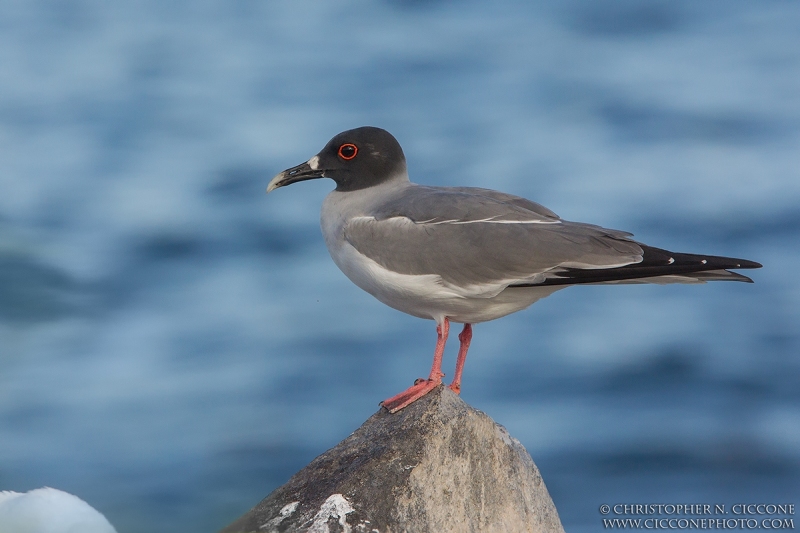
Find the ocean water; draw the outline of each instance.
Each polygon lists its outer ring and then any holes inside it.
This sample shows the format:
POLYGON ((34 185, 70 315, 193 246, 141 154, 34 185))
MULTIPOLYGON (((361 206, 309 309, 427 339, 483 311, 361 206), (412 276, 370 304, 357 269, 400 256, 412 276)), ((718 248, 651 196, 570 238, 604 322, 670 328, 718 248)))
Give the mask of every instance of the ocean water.
MULTIPOLYGON (((319 206, 333 184, 325 180, 300 183, 265 197, 265 186, 274 173, 309 159, 338 131, 367 124, 391 130, 404 147, 412 180, 424 184, 485 186, 532 198, 566 218, 631 231, 643 242, 668 249, 743 257, 764 263, 753 284, 717 283, 695 286, 578 287, 561 291, 523 312, 476 327, 461 394, 520 438, 540 468, 568 532, 601 530, 601 503, 800 503, 800 152, 800 5, 794 2, 648 1, 592 2, 460 1, 128 2, 8 0, 0 9, 0 489, 23 491, 46 485, 74 493, 103 512, 121 533, 213 532, 238 517, 305 464, 352 432, 388 397, 428 372, 435 339, 434 325, 387 308, 349 282, 328 257, 318 226, 319 206)), ((456 343, 450 342, 444 370, 451 374, 456 343)))

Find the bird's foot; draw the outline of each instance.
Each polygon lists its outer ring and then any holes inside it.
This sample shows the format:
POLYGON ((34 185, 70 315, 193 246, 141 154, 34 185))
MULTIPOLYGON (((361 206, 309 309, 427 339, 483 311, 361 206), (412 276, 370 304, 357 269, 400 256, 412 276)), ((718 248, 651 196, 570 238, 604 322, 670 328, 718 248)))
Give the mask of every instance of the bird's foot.
POLYGON ((381 402, 380 405, 387 409, 391 413, 395 413, 421 398, 441 384, 441 377, 439 380, 421 379, 416 380, 414 385, 402 392, 381 402))
POLYGON ((456 383, 452 383, 449 387, 455 394, 460 395, 460 391, 461 389, 460 384, 456 383))

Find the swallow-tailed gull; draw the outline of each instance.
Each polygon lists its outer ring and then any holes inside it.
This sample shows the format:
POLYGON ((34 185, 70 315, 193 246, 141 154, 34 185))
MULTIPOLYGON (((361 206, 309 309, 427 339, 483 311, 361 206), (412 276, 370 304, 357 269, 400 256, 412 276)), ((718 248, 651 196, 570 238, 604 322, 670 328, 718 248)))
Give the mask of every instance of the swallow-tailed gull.
POLYGON ((381 403, 393 413, 417 400, 442 382, 441 362, 450 322, 464 323, 451 389, 458 394, 467 351, 472 337, 472 324, 493 320, 525 308, 560 289, 577 284, 663 283, 699 283, 716 280, 753 282, 748 277, 727 270, 757 268, 762 265, 742 259, 670 252, 634 241, 631 233, 563 220, 546 207, 523 198, 488 189, 465 187, 435 187, 415 184, 409 181, 404 153, 396 139, 382 128, 363 127, 339 133, 308 161, 279 173, 270 181, 266 192, 300 181, 325 177, 334 180, 336 187, 324 200, 320 218, 323 235, 333 261, 350 280, 388 306, 420 318, 436 320, 438 338, 429 379, 418 379, 411 388, 381 403))

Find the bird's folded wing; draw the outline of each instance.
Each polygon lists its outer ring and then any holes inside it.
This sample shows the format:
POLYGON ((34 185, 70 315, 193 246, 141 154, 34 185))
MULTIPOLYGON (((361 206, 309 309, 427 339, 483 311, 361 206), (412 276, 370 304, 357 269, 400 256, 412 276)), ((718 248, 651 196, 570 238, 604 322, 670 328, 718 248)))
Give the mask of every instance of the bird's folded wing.
POLYGON ((488 189, 464 187, 431 187, 414 185, 390 197, 377 209, 372 214, 376 219, 381 220, 397 217, 405 217, 417 223, 469 223, 485 221, 500 223, 519 222, 548 224, 557 223, 561 220, 555 213, 543 206, 524 198, 488 189))
POLYGON ((345 227, 345 238, 357 251, 390 271, 410 275, 434 274, 440 276, 444 284, 473 296, 481 294, 493 296, 510 284, 522 282, 535 283, 566 268, 607 268, 635 263, 642 260, 642 248, 628 238, 629 234, 595 226, 564 221, 542 206, 518 197, 481 189, 443 189, 419 187, 401 197, 393 198, 369 215, 352 218, 345 227))

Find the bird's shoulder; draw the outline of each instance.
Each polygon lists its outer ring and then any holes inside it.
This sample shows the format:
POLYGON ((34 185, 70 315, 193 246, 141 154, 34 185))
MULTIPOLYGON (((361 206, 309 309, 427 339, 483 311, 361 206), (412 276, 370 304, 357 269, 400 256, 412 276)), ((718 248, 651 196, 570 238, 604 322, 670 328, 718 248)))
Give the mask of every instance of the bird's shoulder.
POLYGON ((417 224, 511 223, 560 223, 560 218, 554 212, 542 205, 521 197, 489 189, 470 187, 439 187, 412 185, 396 192, 374 207, 370 215, 377 221, 402 218, 417 224))

